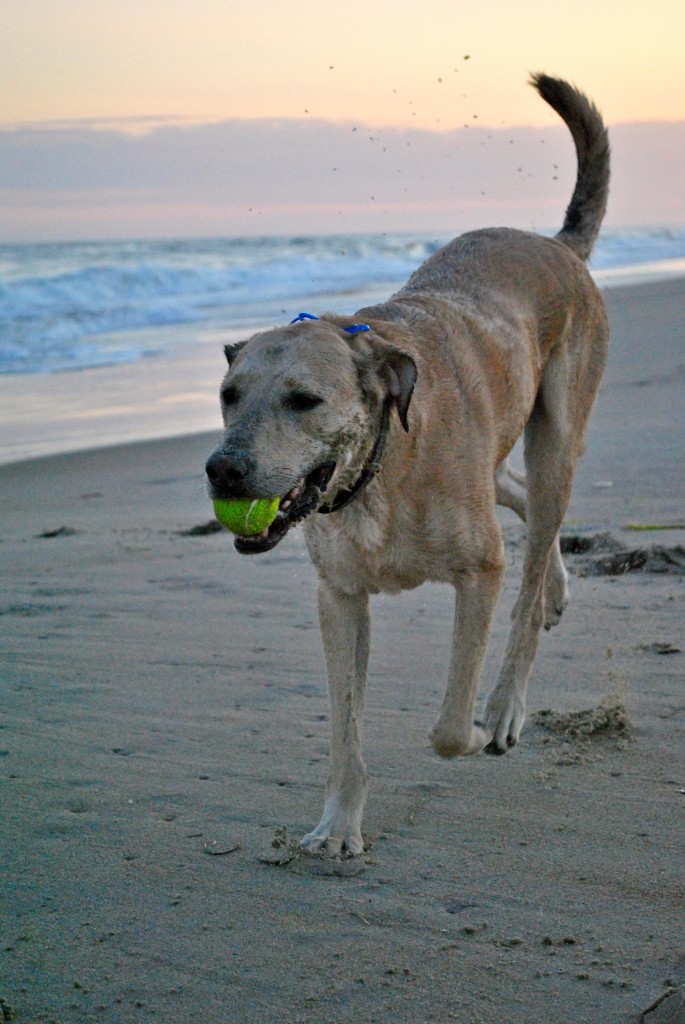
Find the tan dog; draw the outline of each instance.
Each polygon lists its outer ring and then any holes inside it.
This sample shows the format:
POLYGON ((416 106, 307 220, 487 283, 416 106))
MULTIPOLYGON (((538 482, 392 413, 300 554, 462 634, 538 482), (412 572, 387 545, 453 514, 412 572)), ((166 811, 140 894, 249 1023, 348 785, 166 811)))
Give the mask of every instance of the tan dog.
POLYGON ((413 588, 428 580, 448 582, 456 589, 455 622, 447 691, 430 741, 441 756, 504 752, 517 742, 524 721, 527 684, 541 627, 557 623, 567 600, 567 579, 557 537, 569 501, 575 465, 607 355, 608 327, 603 302, 584 264, 597 236, 608 196, 609 144, 599 112, 584 96, 562 80, 536 74, 532 84, 570 127, 578 155, 577 181, 561 232, 553 239, 510 229, 490 229, 464 234, 433 255, 389 302, 343 317, 305 318, 226 348, 230 368, 221 388, 225 435, 206 465, 212 498, 283 496, 277 520, 258 537, 234 541, 241 553, 268 551, 303 517, 307 547, 319 577, 319 614, 327 665, 331 707, 331 766, 323 815, 318 826, 301 840, 305 848, 334 855, 361 853, 366 777, 359 736, 369 649, 368 594, 413 588), (504 569, 503 541, 495 510, 496 502, 512 508, 528 525, 523 577, 500 675, 487 701, 483 723, 473 723, 478 680, 504 569), (511 472, 506 457, 523 431, 526 477, 511 472))

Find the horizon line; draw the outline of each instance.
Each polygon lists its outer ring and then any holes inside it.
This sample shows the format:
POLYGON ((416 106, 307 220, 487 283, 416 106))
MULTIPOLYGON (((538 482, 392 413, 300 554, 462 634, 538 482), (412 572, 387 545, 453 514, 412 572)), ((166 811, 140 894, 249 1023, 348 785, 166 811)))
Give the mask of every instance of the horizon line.
MULTIPOLYGON (((321 125, 359 130, 428 133, 434 135, 445 135, 472 129, 498 132, 524 130, 567 130, 562 122, 520 122, 496 125, 478 121, 475 116, 471 122, 449 127, 423 126, 406 122, 391 122, 375 123, 351 117, 341 118, 266 115, 249 117, 237 116, 208 117, 168 114, 142 114, 12 121, 0 121, 0 133, 39 132, 85 130, 94 132, 109 131, 133 137, 147 135, 166 128, 197 128, 235 124, 267 125, 274 126, 292 124, 317 126, 321 125)), ((652 125, 685 125, 685 118, 644 118, 606 122, 607 128, 652 125)))

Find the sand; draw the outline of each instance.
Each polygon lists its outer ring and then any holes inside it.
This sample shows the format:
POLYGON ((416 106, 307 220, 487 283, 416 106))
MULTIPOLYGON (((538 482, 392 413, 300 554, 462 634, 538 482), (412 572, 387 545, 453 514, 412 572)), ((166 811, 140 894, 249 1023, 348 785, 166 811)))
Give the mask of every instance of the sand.
MULTIPOLYGON (((315 610, 315 580, 297 532, 268 556, 241 559, 226 534, 193 530, 212 518, 201 477, 215 435, 201 434, 16 463, 0 468, 2 523, 0 594, 0 853, 4 891, 0 923, 0 1020, 21 1024, 103 1022, 410 1022, 610 1024, 644 1021, 682 1020, 685 949, 683 822, 685 815, 684 570, 685 481, 683 477, 685 282, 674 281, 610 291, 613 349, 567 520, 572 578, 572 601, 560 625, 542 638, 531 685, 529 719, 519 747, 507 757, 441 761, 426 741, 444 689, 452 610, 449 589, 427 586, 401 597, 374 599, 374 636, 365 727, 365 751, 371 778, 364 859, 331 863, 298 856, 295 840, 318 820, 327 765, 327 701, 315 610), (673 527, 658 531, 625 529, 628 524, 673 527)), ((482 683, 486 691, 500 658, 522 559, 522 528, 506 513, 508 575, 482 683)))

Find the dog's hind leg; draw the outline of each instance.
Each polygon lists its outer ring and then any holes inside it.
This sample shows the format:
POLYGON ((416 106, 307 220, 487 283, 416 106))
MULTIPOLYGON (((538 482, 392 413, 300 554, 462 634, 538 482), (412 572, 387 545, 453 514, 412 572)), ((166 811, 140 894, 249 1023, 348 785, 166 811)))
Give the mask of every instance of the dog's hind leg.
POLYGON ((527 684, 537 646, 540 629, 544 623, 545 583, 549 563, 570 497, 576 462, 582 448, 585 430, 606 354, 607 334, 600 321, 585 335, 574 338, 550 357, 542 378, 534 408, 525 429, 524 455, 526 466, 527 492, 526 512, 528 529, 521 587, 512 615, 512 626, 500 674, 486 705, 485 725, 492 738, 486 749, 490 753, 503 753, 517 742, 524 722, 527 684), (568 350, 575 341, 574 352, 568 350))
POLYGON ((322 818, 316 828, 302 838, 301 844, 307 851, 333 856, 362 854, 363 850, 361 825, 366 793, 366 771, 362 756, 360 732, 369 653, 370 633, 368 594, 348 595, 320 581, 318 595, 319 617, 327 666, 331 716, 330 769, 322 818))
POLYGON ((528 679, 537 648, 539 633, 544 621, 545 583, 550 557, 565 511, 570 494, 575 456, 574 446, 570 439, 560 436, 553 425, 545 422, 548 418, 543 406, 539 404, 533 412, 526 428, 526 455, 528 490, 526 513, 528 530, 521 588, 512 615, 512 625, 502 667, 495 687, 488 699, 485 714, 485 725, 492 738, 486 749, 489 753, 503 753, 517 742, 524 722, 528 679))
MULTIPOLYGON (((561 553, 559 536, 557 533, 550 554, 544 589, 544 625, 547 630, 558 623, 569 601, 568 576, 561 553)), ((498 504, 514 511, 523 522, 527 522, 527 500, 526 477, 513 469, 506 458, 495 471, 496 500, 498 504)))

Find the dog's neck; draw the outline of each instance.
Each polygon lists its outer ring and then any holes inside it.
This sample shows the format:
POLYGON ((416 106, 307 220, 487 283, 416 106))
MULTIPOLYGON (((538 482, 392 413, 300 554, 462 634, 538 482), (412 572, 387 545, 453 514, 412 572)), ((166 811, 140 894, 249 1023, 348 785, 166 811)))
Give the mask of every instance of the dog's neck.
POLYGON ((358 497, 377 475, 381 468, 381 460, 389 432, 392 399, 387 397, 382 408, 380 428, 373 447, 367 460, 359 476, 351 487, 340 490, 332 501, 319 507, 317 511, 323 514, 329 514, 338 511, 347 506, 358 497))

